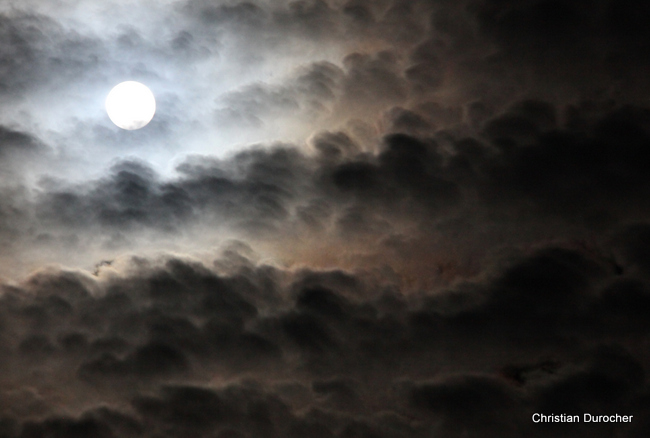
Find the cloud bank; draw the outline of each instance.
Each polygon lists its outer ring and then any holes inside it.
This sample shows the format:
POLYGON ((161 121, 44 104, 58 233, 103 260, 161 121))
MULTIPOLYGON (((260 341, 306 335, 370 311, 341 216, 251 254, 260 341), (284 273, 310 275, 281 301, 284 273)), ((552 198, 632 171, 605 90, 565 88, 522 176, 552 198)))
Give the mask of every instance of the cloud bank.
POLYGON ((10 438, 67 437, 392 437, 646 436, 648 431, 647 334, 650 305, 650 178, 646 169, 650 154, 648 6, 638 1, 508 1, 484 0, 232 2, 211 1, 45 2, 34 0, 0 6, 0 348, 0 435, 10 438), (139 131, 121 131, 110 123, 102 104, 111 87, 124 79, 145 82, 156 94, 158 111, 152 123, 139 131), (632 423, 533 423, 532 414, 634 415, 632 423))

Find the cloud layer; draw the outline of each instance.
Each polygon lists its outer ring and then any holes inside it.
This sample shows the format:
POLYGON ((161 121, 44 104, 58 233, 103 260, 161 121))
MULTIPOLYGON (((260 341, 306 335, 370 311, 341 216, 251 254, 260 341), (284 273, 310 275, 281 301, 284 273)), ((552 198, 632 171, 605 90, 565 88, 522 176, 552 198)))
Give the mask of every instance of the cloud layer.
POLYGON ((633 1, 480 0, 233 2, 208 1, 44 2, 33 0, 0 7, 0 315, 0 435, 10 438, 67 437, 340 437, 635 437, 648 435, 647 334, 650 305, 650 178, 646 169, 650 156, 648 5, 633 1), (156 94, 158 112, 147 128, 126 132, 112 126, 102 107, 110 87, 123 80, 144 81, 156 94), (632 423, 535 424, 530 417, 534 414, 634 415, 632 423))

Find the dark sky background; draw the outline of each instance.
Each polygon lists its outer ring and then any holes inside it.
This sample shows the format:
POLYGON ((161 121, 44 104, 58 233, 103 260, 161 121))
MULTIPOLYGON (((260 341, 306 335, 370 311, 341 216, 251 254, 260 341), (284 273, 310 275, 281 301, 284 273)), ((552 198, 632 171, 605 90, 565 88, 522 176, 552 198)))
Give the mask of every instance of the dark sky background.
POLYGON ((0 438, 163 438, 648 437, 650 427, 650 150, 650 2, 628 0, 297 0, 177 0, 27 0, 2 2, 0 12, 0 438), (109 121, 102 104, 111 87, 127 79, 149 85, 158 100, 154 121, 139 131, 122 131, 109 121), (581 415, 585 413, 635 415, 629 424, 533 424, 532 413, 581 415))

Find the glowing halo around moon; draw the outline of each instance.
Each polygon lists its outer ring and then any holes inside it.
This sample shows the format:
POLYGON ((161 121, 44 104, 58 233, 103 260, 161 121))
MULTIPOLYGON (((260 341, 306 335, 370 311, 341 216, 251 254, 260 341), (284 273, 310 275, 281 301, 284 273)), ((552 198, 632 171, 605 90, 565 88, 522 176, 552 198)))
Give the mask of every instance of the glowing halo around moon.
POLYGON ((117 126, 126 130, 137 130, 147 125, 152 119, 156 110, 156 103, 155 98, 150 89, 143 84, 135 81, 126 81, 115 86, 109 93, 105 102, 105 107, 110 120, 117 126))

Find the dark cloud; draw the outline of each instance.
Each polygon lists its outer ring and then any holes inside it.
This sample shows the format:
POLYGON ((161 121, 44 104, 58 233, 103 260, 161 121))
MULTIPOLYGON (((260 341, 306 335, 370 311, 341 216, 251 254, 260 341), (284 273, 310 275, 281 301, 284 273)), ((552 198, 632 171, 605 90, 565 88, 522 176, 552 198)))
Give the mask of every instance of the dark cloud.
POLYGON ((42 86, 44 82, 54 81, 55 85, 62 80, 73 78, 77 74, 84 73, 97 67, 100 60, 92 55, 97 49, 98 42, 66 31, 52 18, 39 14, 18 12, 13 14, 3 13, 0 17, 0 30, 3 42, 0 54, 2 61, 0 87, 5 95, 23 94, 29 88, 42 86))
POLYGON ((29 0, 0 7, 0 273, 0 436, 9 438, 68 437, 313 437, 320 438, 646 436, 648 431, 647 338, 650 295, 649 155, 650 145, 648 7, 637 1, 384 0, 106 3, 60 1, 55 5, 29 0), (154 122, 139 131, 117 131, 102 111, 103 100, 110 87, 128 78, 148 83, 158 99, 154 122), (632 423, 533 423, 535 414, 635 415, 632 423))
MULTIPOLYGON (((647 284, 641 279, 621 279, 590 254, 567 249, 546 249, 519 260, 464 292, 452 288, 435 294, 403 296, 397 289, 377 298, 364 292, 368 281, 352 273, 286 272, 290 281, 276 285, 278 304, 267 308, 262 292, 243 294, 236 277, 220 276, 199 263, 170 259, 133 273, 95 281, 81 273, 52 271, 23 284, 20 291, 6 292, 0 305, 4 318, 5 363, 10 364, 2 381, 21 386, 37 369, 41 376, 28 384, 38 395, 17 398, 8 387, 2 391, 2 400, 14 400, 13 415, 6 423, 8 436, 67 436, 85 433, 136 436, 146 433, 201 436, 222 433, 273 436, 312 430, 320 437, 367 433, 390 437, 423 436, 443 430, 451 436, 467 431, 485 436, 518 436, 522 433, 584 433, 577 426, 535 425, 529 420, 533 412, 636 413, 645 390, 645 356, 627 342, 643 342, 645 335, 641 305, 647 284), (57 408, 61 400, 76 400, 85 400, 70 418, 57 408), (307 386, 302 392, 282 390, 272 382, 292 382, 307 386), (218 300, 213 308, 205 300, 218 300), (19 337, 6 336, 19 329, 19 337), (100 406, 109 399, 111 408, 100 406)), ((613 425, 606 430, 625 430, 624 426, 613 425)))
MULTIPOLYGON (((223 159, 200 156, 189 157, 177 167, 178 176, 169 179, 142 160, 125 160, 112 166, 107 176, 81 184, 44 183, 35 197, 19 191, 8 192, 5 220, 6 238, 22 245, 50 244, 77 248, 89 245, 118 249, 137 243, 143 234, 181 238, 190 231, 215 235, 211 225, 270 243, 312 232, 343 246, 353 236, 376 236, 411 262, 426 243, 453 246, 461 259, 483 256, 484 247, 528 244, 540 239, 585 239, 600 246, 593 233, 607 233, 632 221, 642 221, 647 213, 647 187, 644 152, 649 143, 647 109, 625 106, 598 115, 573 107, 570 118, 563 119, 557 106, 536 99, 512 103, 504 112, 485 121, 479 134, 469 135, 461 130, 437 131, 434 137, 425 136, 435 128, 425 120, 433 114, 454 118, 452 112, 433 106, 417 111, 394 108, 392 132, 382 138, 376 152, 365 151, 354 135, 345 131, 322 131, 310 139, 313 153, 291 144, 252 148, 223 159), (521 229, 504 240, 497 231, 511 226, 521 229), (419 240, 419 250, 403 247, 419 240)), ((17 133, 8 135, 8 153, 24 149, 41 150, 36 141, 17 133)), ((382 255, 380 250, 368 248, 369 254, 382 255)))

